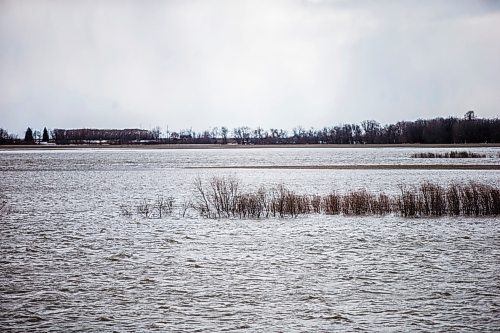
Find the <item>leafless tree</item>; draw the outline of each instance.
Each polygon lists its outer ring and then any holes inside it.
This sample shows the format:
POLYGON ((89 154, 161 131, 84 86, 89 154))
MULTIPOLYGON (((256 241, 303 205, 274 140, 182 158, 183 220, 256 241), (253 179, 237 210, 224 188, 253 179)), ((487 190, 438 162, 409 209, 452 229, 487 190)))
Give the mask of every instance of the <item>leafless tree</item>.
POLYGON ((228 128, 224 126, 222 126, 220 131, 222 139, 223 139, 223 144, 227 144, 227 136, 229 132, 228 128))
POLYGON ((158 142, 160 141, 161 133, 161 129, 158 125, 151 130, 152 139, 158 142))

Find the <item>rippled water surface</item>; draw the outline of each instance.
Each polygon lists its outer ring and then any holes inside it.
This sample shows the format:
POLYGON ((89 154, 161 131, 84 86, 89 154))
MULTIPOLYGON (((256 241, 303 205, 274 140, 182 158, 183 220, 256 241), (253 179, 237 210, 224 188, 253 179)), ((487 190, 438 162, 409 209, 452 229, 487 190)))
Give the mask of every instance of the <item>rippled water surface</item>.
MULTIPOLYGON (((0 331, 221 331, 225 330, 260 331, 497 331, 500 324, 500 232, 499 218, 444 218, 356 217, 313 215, 292 219, 242 220, 206 220, 190 212, 185 217, 177 210, 167 219, 146 219, 135 214, 130 217, 120 215, 120 205, 134 206, 142 199, 165 195, 188 198, 193 191, 193 178, 229 174, 239 177, 247 186, 272 185, 282 182, 300 192, 317 194, 356 188, 394 192, 400 184, 417 184, 423 180, 445 183, 478 180, 500 186, 500 172, 495 170, 301 170, 203 169, 211 166, 430 163, 407 158, 416 149, 376 149, 100 150, 38 151, 0 151, 0 200, 7 201, 7 209, 0 217, 0 331)), ((495 148, 468 149, 492 155, 487 159, 454 159, 452 163, 499 164, 495 148)))

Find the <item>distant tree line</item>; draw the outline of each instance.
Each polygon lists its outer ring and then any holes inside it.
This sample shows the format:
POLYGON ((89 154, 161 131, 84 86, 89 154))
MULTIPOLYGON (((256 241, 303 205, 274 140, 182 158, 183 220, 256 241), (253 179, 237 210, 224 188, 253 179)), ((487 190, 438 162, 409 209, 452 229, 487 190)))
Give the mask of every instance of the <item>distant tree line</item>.
POLYGON ((29 126, 25 133, 24 140, 19 139, 17 135, 9 134, 7 130, 0 128, 0 145, 13 144, 32 144, 44 142, 47 143, 50 141, 48 129, 44 128, 42 133, 38 131, 33 131, 29 126))
POLYGON ((266 129, 259 127, 253 129, 247 126, 237 127, 230 131, 225 127, 215 128, 197 133, 191 130, 185 130, 178 132, 169 132, 159 136, 159 142, 170 143, 224 144, 230 142, 255 145, 264 144, 403 144, 407 143, 436 144, 479 143, 500 143, 500 119, 454 118, 450 117, 411 121, 403 121, 392 124, 383 125, 373 120, 366 120, 358 124, 345 124, 317 129, 311 128, 307 129, 300 126, 293 128, 290 133, 286 130, 274 128, 266 129))
POLYGON ((475 117, 473 111, 469 111, 463 118, 450 117, 411 121, 401 121, 394 124, 383 125, 373 120, 365 120, 358 124, 344 124, 317 129, 311 128, 307 129, 300 126, 294 128, 290 131, 276 128, 265 129, 260 127, 252 128, 246 126, 236 127, 231 130, 225 126, 213 128, 199 132, 188 129, 177 131, 162 131, 159 126, 151 130, 135 129, 54 129, 49 133, 45 127, 42 133, 27 128, 24 140, 19 139, 0 128, 0 144, 14 144, 21 143, 30 144, 44 142, 54 142, 58 144, 226 144, 230 143, 246 145, 301 144, 410 144, 418 143, 423 144, 495 143, 500 143, 500 119, 483 119, 475 117))
POLYGON ((56 129, 51 132, 56 144, 100 144, 104 143, 111 144, 149 143, 153 143, 157 141, 158 137, 155 137, 155 133, 154 131, 139 129, 75 129, 56 129))
POLYGON ((0 144, 16 144, 21 142, 21 140, 16 136, 18 135, 9 134, 7 130, 0 128, 0 144))

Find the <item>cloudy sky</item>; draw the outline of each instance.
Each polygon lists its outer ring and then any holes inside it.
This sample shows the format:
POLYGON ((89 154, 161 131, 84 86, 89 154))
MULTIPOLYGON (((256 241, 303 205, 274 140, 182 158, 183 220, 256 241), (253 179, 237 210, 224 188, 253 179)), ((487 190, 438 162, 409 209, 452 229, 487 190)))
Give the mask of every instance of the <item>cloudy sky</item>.
POLYGON ((471 108, 481 117, 500 117, 500 0, 355 0, 154 0, 142 1, 112 0, 0 0, 0 127, 21 134, 27 127, 70 128, 89 127, 106 128, 155 127, 200 130, 215 126, 252 126, 291 128, 298 125, 319 127, 374 119, 383 123, 441 116, 461 116, 471 108))

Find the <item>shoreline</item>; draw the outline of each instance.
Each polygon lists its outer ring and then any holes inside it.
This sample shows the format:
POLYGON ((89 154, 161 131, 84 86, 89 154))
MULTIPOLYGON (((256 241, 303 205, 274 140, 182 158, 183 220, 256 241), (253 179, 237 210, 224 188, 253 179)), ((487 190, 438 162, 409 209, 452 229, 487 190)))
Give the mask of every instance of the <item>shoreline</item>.
POLYGON ((305 148, 352 148, 356 149, 361 148, 447 148, 451 149, 466 148, 500 148, 500 143, 475 143, 471 144, 284 144, 262 145, 201 144, 166 144, 144 145, 96 145, 92 144, 70 145, 4 145, 0 146, 0 150, 28 150, 32 149, 41 150, 57 150, 80 149, 255 149, 262 148, 266 149, 275 148, 284 148, 288 149, 305 148))

